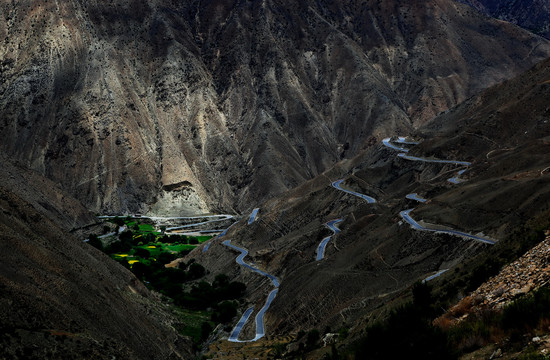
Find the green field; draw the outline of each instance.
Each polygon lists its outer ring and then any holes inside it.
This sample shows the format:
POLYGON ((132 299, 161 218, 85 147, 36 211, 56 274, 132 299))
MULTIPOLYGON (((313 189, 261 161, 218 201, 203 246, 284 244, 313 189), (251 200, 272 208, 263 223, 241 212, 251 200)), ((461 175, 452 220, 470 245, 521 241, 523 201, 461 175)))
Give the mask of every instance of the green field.
MULTIPOLYGON (((175 327, 179 333, 192 339, 195 348, 205 340, 220 320, 212 317, 222 311, 215 310, 217 304, 211 301, 201 293, 199 300, 185 294, 182 284, 202 278, 206 272, 203 266, 193 261, 180 264, 175 268, 166 268, 165 265, 178 258, 185 256, 188 251, 209 240, 214 236, 204 235, 196 236, 176 235, 168 235, 156 230, 153 225, 140 223, 138 219, 109 220, 119 226, 126 225, 127 229, 102 242, 97 239, 101 249, 114 259, 130 269, 147 287, 173 299, 174 309, 180 321, 175 327), (213 309, 216 311, 208 311, 204 309, 213 309)), ((217 293, 212 299, 218 299, 219 294, 234 294, 219 288, 206 283, 208 294, 217 293)), ((227 281, 226 288, 234 284, 227 281)))
POLYGON ((152 257, 158 257, 159 254, 163 252, 177 253, 183 250, 190 250, 194 249, 197 245, 183 244, 174 244, 155 242, 157 243, 147 243, 149 244, 135 246, 136 248, 140 248, 145 249, 149 251, 152 257))
POLYGON ((151 233, 155 235, 159 235, 162 233, 160 232, 155 230, 153 225, 147 224, 138 223, 137 221, 125 221, 126 226, 130 229, 134 231, 139 233, 146 234, 151 233), (137 223, 139 230, 135 230, 134 228, 137 223))
POLYGON ((198 245, 211 239, 213 237, 208 235, 194 236, 174 235, 168 236, 164 235, 160 232, 155 230, 154 225, 141 223, 137 220, 133 219, 125 219, 124 222, 128 229, 132 234, 132 246, 129 251, 110 254, 115 259, 125 258, 131 266, 136 262, 141 262, 148 265, 151 261, 155 261, 163 253, 177 254, 183 251, 194 249, 198 245), (136 255, 136 249, 144 249, 148 251, 150 255, 149 259, 140 257, 136 255))

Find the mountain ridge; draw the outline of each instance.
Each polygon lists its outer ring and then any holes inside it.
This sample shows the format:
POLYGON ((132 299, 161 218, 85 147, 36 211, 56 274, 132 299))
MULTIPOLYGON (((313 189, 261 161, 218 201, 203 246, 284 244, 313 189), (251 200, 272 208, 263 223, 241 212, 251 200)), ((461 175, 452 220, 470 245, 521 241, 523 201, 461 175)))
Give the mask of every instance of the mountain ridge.
POLYGON ((3 3, 0 36, 6 45, 2 49, 1 126, 6 138, 1 151, 53 180, 95 212, 172 212, 195 213, 226 210, 242 211, 318 175, 341 159, 351 157, 389 134, 412 132, 412 128, 490 84, 503 80, 550 54, 549 43, 512 26, 482 17, 466 6, 443 0, 413 5, 392 1, 379 6, 376 2, 341 4, 315 1, 291 6, 274 0, 262 2, 191 2, 182 4, 166 0, 139 1, 132 4, 119 0, 109 4, 77 2, 36 4, 32 2, 3 3), (191 185, 170 191, 165 189, 185 181, 191 185), (374 23, 364 22, 362 17, 372 18, 374 23))

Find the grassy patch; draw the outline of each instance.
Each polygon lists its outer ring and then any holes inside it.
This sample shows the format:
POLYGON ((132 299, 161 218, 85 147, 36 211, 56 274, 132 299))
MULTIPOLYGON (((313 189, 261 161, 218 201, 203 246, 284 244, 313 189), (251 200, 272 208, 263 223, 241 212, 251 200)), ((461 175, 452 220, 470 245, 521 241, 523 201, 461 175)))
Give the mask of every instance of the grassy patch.
POLYGON ((172 254, 178 253, 183 250, 190 250, 196 247, 196 245, 182 244, 171 244, 161 243, 155 242, 157 243, 149 243, 147 244, 134 246, 134 248, 139 248, 147 250, 151 255, 151 257, 156 258, 162 253, 165 252, 174 253, 172 254))
POLYGON ((196 236, 197 239, 199 243, 202 243, 211 239, 213 237, 211 236, 196 236))

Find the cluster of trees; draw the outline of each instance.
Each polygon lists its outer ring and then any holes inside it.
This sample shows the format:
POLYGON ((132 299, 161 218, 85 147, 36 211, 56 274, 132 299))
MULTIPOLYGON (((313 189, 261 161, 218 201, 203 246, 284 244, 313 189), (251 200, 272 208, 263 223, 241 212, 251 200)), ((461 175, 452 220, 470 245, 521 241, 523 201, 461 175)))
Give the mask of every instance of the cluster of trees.
POLYGON ((102 240, 95 234, 90 235, 89 240, 89 244, 103 251, 108 254, 123 252, 128 252, 135 246, 140 242, 144 242, 155 241, 155 238, 153 234, 146 234, 141 238, 134 238, 134 232, 130 230, 126 230, 118 235, 118 241, 115 241, 104 247, 102 240))
MULTIPOLYGON (((238 300, 243 296, 246 290, 246 284, 239 282, 230 282, 228 276, 224 274, 218 274, 212 283, 201 281, 193 285, 190 290, 184 291, 183 284, 198 280, 206 275, 206 269, 192 259, 188 263, 182 262, 178 268, 167 268, 163 265, 173 260, 174 256, 168 253, 162 253, 157 260, 148 263, 140 262, 133 264, 131 270, 137 277, 141 279, 154 289, 164 295, 173 299, 175 304, 180 307, 195 310, 213 310, 211 320, 216 323, 227 323, 237 315, 238 302, 232 300, 238 300)), ((127 265, 126 261, 122 259, 120 262, 127 265)))
POLYGON ((230 282, 228 276, 224 274, 218 274, 212 284, 205 281, 201 281, 193 286, 189 292, 180 292, 173 297, 176 305, 187 308, 199 310, 203 310, 209 308, 213 309, 212 321, 221 323, 225 323, 231 320, 237 313, 238 302, 229 300, 236 300, 242 297, 246 290, 246 284, 239 282, 230 282))
POLYGON ((165 235, 161 237, 159 237, 159 241, 161 241, 167 243, 191 244, 198 244, 199 242, 198 238, 197 237, 181 235, 165 235))
MULTIPOLYGON (((197 237, 188 237, 181 235, 165 235, 157 239, 157 236, 152 233, 145 233, 137 237, 135 232, 131 230, 126 230, 118 235, 118 241, 114 241, 105 247, 97 235, 93 234, 89 237, 89 244, 103 251, 108 254, 121 253, 125 253, 130 251, 134 248, 136 252, 140 252, 142 249, 135 248, 136 246, 144 244, 153 243, 159 241, 167 243, 186 244, 190 244, 195 245, 200 243, 197 237)), ((148 255, 143 256, 136 253, 136 255, 144 258, 148 258, 148 255)))
POLYGON ((206 273, 205 268, 192 260, 188 264, 184 264, 178 268, 168 268, 164 266, 176 258, 176 256, 165 252, 160 254, 156 261, 140 262, 133 264, 131 271, 139 278, 149 284, 152 288, 166 296, 173 298, 181 293, 183 284, 192 281, 202 278, 206 273))
POLYGON ((425 284, 417 283, 413 289, 413 301, 393 311, 385 321, 376 323, 366 329, 366 336, 356 343, 354 351, 356 358, 383 359, 402 359, 411 358, 440 360, 441 359, 456 359, 457 355, 455 351, 450 345, 446 335, 442 330, 431 323, 437 313, 434 306, 435 300, 432 296, 430 288, 425 284))
MULTIPOLYGON (((111 243, 102 250, 108 254, 129 252, 133 247, 138 245, 139 242, 147 242, 147 238, 134 238, 134 232, 130 230, 126 230, 118 235, 119 241, 115 241, 111 243)), ((152 235, 151 233, 146 236, 152 235)), ((153 236, 153 242, 154 240, 154 234, 153 236)))

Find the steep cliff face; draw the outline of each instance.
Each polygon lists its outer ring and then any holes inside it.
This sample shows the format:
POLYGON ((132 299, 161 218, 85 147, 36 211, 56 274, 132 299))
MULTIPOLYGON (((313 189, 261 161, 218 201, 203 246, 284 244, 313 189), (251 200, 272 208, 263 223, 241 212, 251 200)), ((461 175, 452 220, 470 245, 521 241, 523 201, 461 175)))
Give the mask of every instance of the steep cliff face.
POLYGON ((184 29, 173 35, 169 27, 184 27, 185 23, 162 16, 146 2, 100 4, 86 2, 12 3, 4 2, 2 11, 4 47, 2 79, 4 112, 2 126, 7 136, 3 148, 25 164, 59 182, 95 210, 137 210, 144 204, 152 203, 162 186, 185 181, 190 183, 189 195, 197 208, 205 208, 204 199, 208 200, 201 183, 209 184, 206 179, 198 180, 191 168, 195 161, 207 162, 206 158, 198 160, 196 155, 204 140, 197 135, 198 128, 218 128, 221 120, 212 109, 214 101, 207 74, 192 51, 196 50, 188 40, 184 29))
POLYGON ((105 3, 82 1, 62 2, 2 1, 0 23, 0 110, 1 149, 14 159, 57 182, 94 211, 146 211, 187 213, 213 210, 240 211, 314 177, 343 158, 352 157, 387 134, 411 132, 412 128, 483 88, 512 75, 550 54, 548 43, 508 24, 487 20, 468 7, 446 0, 437 0, 412 4, 395 1, 340 2, 308 1, 292 5, 277 1, 192 1, 184 3, 166 0, 116 1, 105 3))

